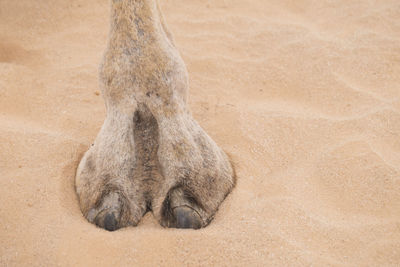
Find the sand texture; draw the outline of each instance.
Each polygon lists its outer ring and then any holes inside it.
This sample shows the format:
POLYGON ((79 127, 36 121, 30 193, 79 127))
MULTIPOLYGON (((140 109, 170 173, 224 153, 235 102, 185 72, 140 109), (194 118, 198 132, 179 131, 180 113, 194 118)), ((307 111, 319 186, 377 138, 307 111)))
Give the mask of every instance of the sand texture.
POLYGON ((237 186, 222 205, 210 227, 198 231, 163 229, 148 213, 137 228, 127 228, 111 233, 98 228, 86 221, 81 214, 74 189, 74 176, 78 162, 96 136, 104 120, 105 112, 104 102, 98 90, 98 66, 105 48, 109 25, 109 0, 0 0, 0 266, 308 266, 400 266, 400 2, 396 0, 295 0, 161 0, 162 9, 189 71, 191 88, 189 102, 193 115, 207 132, 234 160, 238 177, 237 186))

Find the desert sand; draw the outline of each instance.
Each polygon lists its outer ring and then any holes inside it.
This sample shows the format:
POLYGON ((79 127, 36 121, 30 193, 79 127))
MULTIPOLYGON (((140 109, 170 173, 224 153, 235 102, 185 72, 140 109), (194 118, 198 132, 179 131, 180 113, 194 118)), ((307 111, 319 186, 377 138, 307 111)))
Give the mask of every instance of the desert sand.
POLYGON ((74 176, 78 162, 99 131, 105 116, 104 103, 98 89, 98 66, 105 48, 109 24, 109 0, 0 0, 0 266, 305 266, 400 266, 400 1, 295 0, 161 0, 162 9, 189 71, 191 88, 189 104, 193 115, 210 135, 233 159, 237 173, 237 186, 224 202, 212 223, 204 230, 163 229, 148 212, 138 227, 108 232, 88 223, 81 214, 74 189, 74 176))

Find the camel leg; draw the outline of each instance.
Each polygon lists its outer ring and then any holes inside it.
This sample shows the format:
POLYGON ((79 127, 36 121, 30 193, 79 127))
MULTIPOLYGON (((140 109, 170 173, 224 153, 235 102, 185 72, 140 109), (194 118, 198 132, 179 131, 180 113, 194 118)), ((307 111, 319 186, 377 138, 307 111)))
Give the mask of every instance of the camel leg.
POLYGON ((106 229, 113 230, 119 227, 137 224, 146 209, 148 201, 155 216, 163 226, 183 228, 198 228, 206 226, 212 219, 219 206, 234 185, 234 175, 232 167, 226 155, 202 129, 190 115, 186 106, 188 87, 187 71, 163 19, 156 0, 112 0, 112 10, 111 31, 108 46, 101 69, 100 77, 107 109, 107 118, 93 147, 87 152, 78 169, 76 180, 77 191, 83 213, 88 220, 106 229), (133 119, 138 106, 142 106, 137 128, 133 119), (141 116, 144 121, 139 125, 141 116))

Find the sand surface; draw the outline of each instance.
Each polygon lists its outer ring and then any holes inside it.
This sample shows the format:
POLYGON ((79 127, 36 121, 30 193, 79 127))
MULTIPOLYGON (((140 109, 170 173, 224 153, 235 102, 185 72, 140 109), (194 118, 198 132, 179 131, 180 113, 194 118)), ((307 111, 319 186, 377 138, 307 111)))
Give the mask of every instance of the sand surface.
POLYGON ((0 266, 186 266, 307 266, 400 266, 400 2, 396 0, 355 1, 343 0, 161 0, 163 11, 190 73, 190 106, 194 116, 207 131, 234 159, 238 175, 238 185, 221 207, 210 227, 199 231, 162 229, 148 213, 139 226, 110 233, 89 224, 81 215, 74 190, 74 173, 80 158, 97 134, 105 115, 104 101, 98 91, 98 67, 106 43, 109 21, 109 0, 0 0, 0 266))

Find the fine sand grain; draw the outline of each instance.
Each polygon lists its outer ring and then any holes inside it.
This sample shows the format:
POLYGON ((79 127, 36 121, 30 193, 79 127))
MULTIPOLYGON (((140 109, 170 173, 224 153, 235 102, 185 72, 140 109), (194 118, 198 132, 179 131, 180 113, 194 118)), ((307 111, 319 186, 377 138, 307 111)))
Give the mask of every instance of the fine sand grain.
POLYGON ((148 213, 137 228, 127 228, 111 233, 95 227, 82 217, 74 190, 74 175, 78 162, 99 131, 105 116, 104 103, 98 89, 98 66, 106 43, 109 21, 109 0, 0 0, 0 266, 155 266, 159 265, 218 266, 307 265, 400 266, 400 2, 396 0, 295 0, 161 0, 163 11, 189 71, 191 87, 189 103, 194 116, 215 141, 234 159, 238 176, 237 186, 223 204, 210 226, 199 231, 164 229, 148 213))

